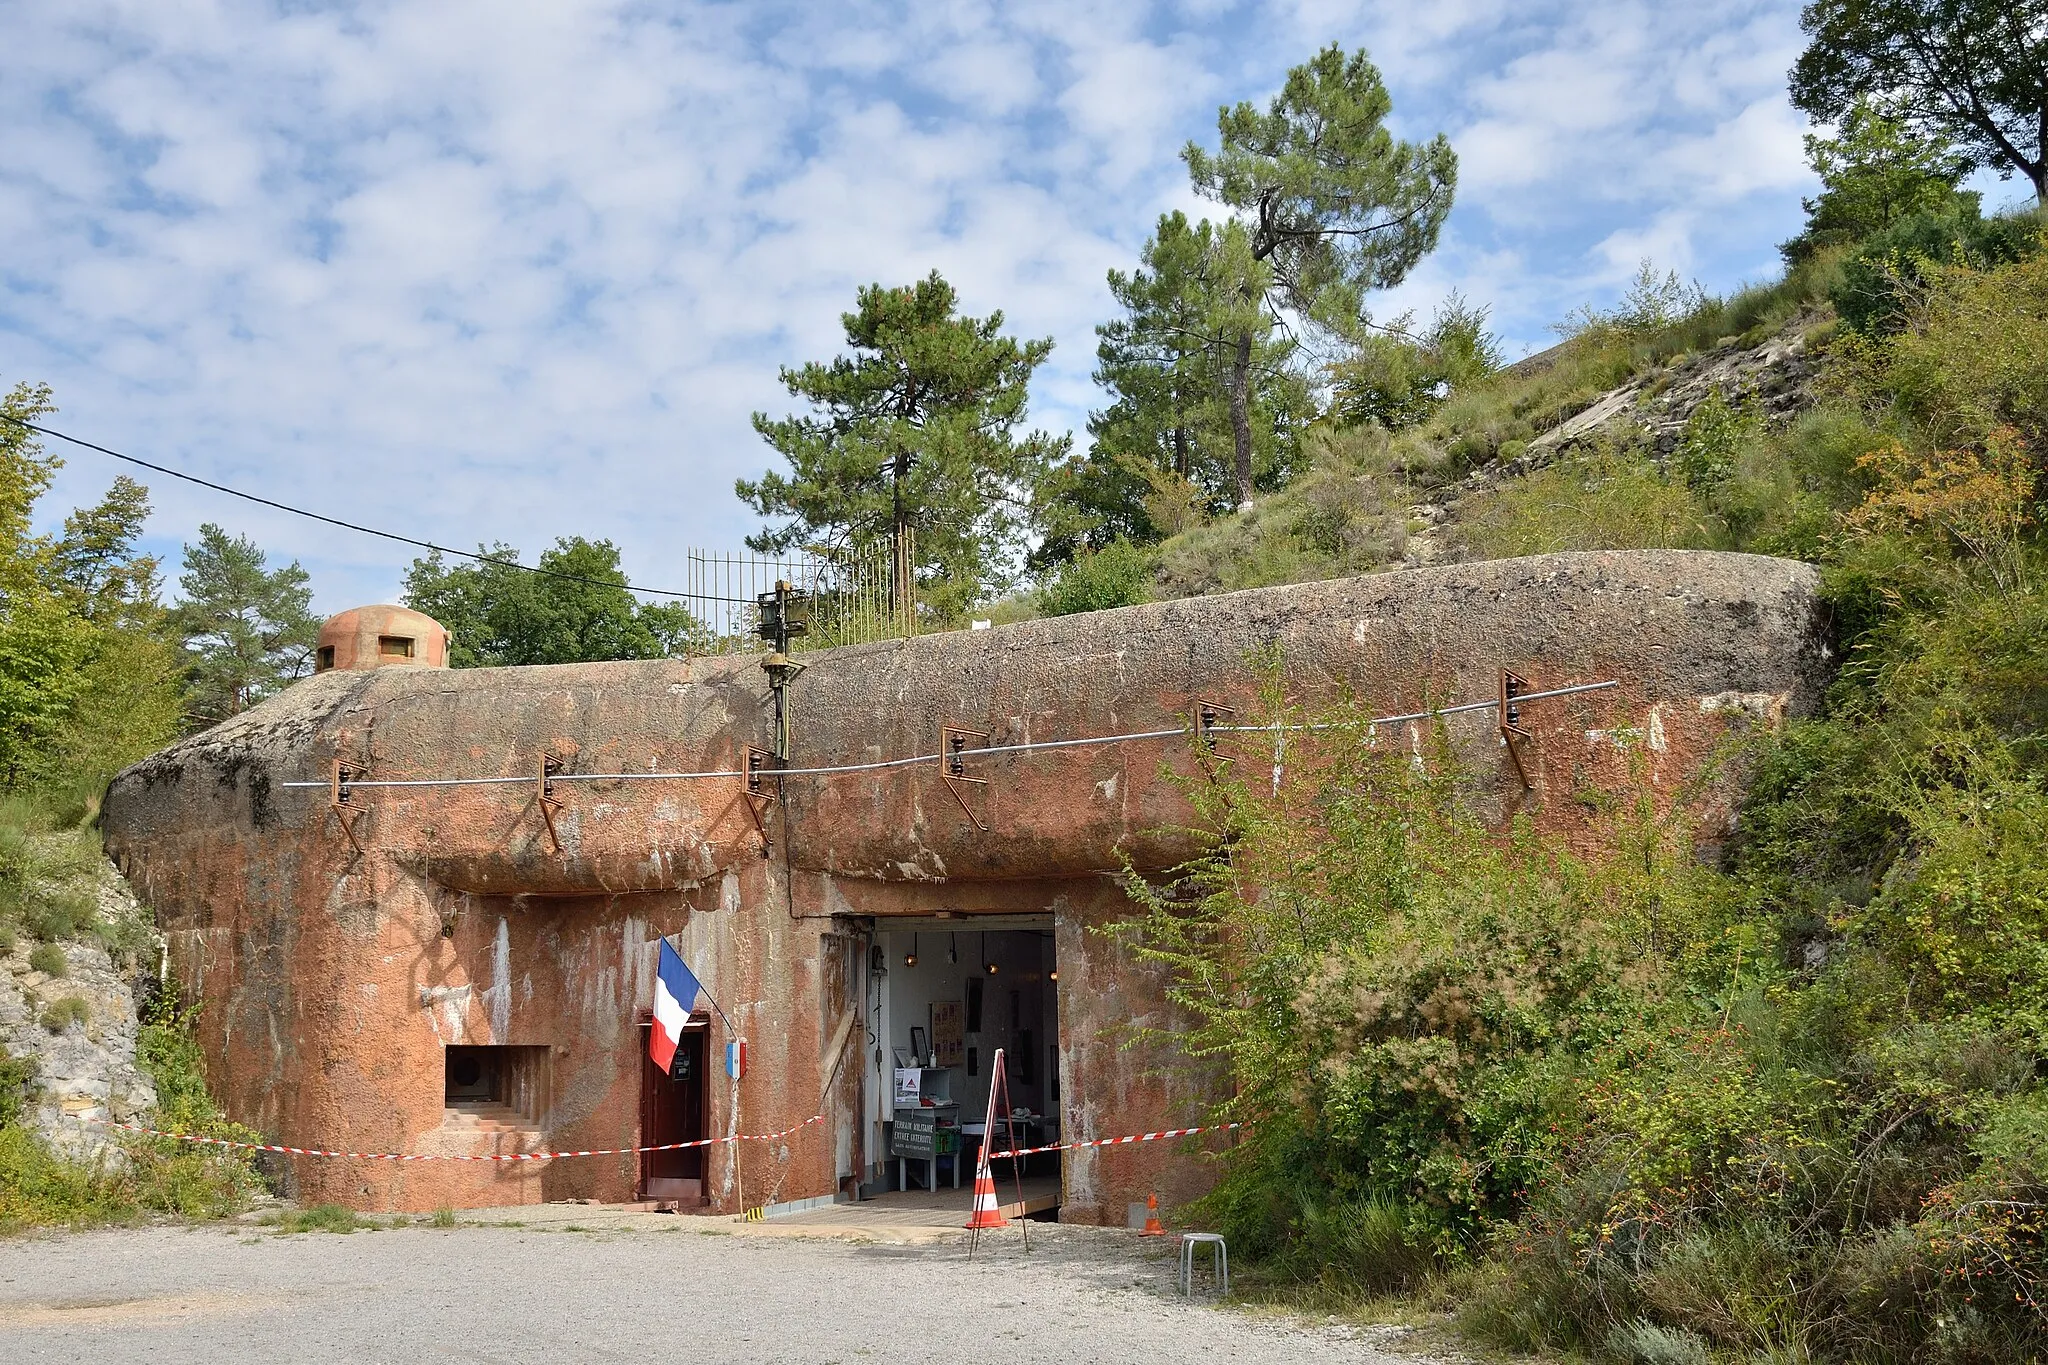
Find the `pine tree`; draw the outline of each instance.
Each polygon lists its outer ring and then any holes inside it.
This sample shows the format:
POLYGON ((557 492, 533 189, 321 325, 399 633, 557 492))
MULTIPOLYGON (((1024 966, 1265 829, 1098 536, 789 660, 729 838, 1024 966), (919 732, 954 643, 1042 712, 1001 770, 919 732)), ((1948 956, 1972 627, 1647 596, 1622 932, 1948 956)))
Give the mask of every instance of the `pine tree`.
POLYGON ((1343 336, 1357 336, 1364 326, 1366 293, 1398 284, 1434 246, 1452 203, 1457 158, 1442 134, 1424 145, 1395 141, 1384 125, 1392 102, 1378 71, 1363 51, 1348 56, 1335 43, 1289 73, 1282 90, 1263 114, 1247 102, 1219 110, 1220 147, 1213 155, 1191 142, 1182 153, 1197 192, 1237 211, 1254 268, 1241 271, 1239 290, 1245 317, 1232 336, 1228 393, 1238 503, 1250 503, 1255 475, 1251 414, 1253 377, 1259 334, 1250 313, 1258 307, 1343 336))
POLYGON ((1264 487, 1285 477, 1293 462, 1295 431, 1311 409, 1306 386, 1289 365, 1298 348, 1265 311, 1244 301, 1263 290, 1256 266, 1242 225, 1190 221, 1176 210, 1161 217, 1135 271, 1109 271, 1108 284, 1122 314, 1099 326, 1096 380, 1112 396, 1110 405, 1090 416, 1090 454, 1055 467, 1040 489, 1033 508, 1042 536, 1031 562, 1039 570, 1124 539, 1139 545, 1161 540, 1235 504, 1234 456, 1229 404, 1231 365, 1238 332, 1252 332, 1254 361, 1249 387, 1256 484, 1264 487))
MULTIPOLYGON (((816 545, 838 550, 903 543, 913 532, 918 595, 941 617, 951 617, 1013 581, 1023 539, 1023 508, 1047 464, 1065 454, 1069 438, 1017 431, 1026 418, 1028 379, 1051 351, 1051 339, 1020 342, 1003 334, 1000 311, 981 319, 958 315, 955 289, 935 273, 909 287, 865 286, 857 293, 856 310, 842 316, 849 355, 780 372, 782 382, 811 412, 778 419, 756 412, 754 428, 788 463, 789 470, 735 483, 738 496, 774 524, 747 539, 750 547, 770 554, 816 545)), ((911 585, 896 584, 900 606, 911 585)))
POLYGON ((308 672, 320 622, 311 612, 308 576, 296 561, 280 569, 268 570, 266 556, 247 535, 230 537, 220 526, 203 523, 198 543, 184 546, 181 599, 171 610, 171 621, 187 652, 191 715, 202 724, 211 724, 247 709, 308 672))

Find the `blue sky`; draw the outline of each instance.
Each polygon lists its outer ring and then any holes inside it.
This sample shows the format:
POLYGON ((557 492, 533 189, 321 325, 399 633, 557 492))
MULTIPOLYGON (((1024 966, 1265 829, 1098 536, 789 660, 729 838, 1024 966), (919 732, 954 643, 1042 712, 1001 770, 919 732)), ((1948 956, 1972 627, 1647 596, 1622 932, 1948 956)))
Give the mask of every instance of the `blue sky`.
MULTIPOLYGON (((945 272, 975 314, 1001 308, 1016 331, 1057 341, 1032 393, 1035 424, 1080 432, 1092 405, 1093 326, 1109 312, 1104 271, 1128 266, 1162 210, 1197 209, 1176 153, 1189 138, 1212 140, 1218 103, 1270 97, 1289 67, 1331 41, 1368 48, 1386 76, 1403 136, 1448 132, 1462 160, 1458 198, 1440 250, 1375 310, 1428 309, 1452 288, 1489 307, 1512 356, 1550 343, 1550 325, 1581 304, 1612 301, 1644 255, 1716 291, 1771 274, 1811 185, 1783 79, 1799 48, 1796 0, 1732 0, 1716 5, 1469 0, 1404 3, 968 4, 404 3, 73 0, 10 6, 8 75, 0 96, 0 381, 45 380, 57 389, 61 429, 249 490, 446 543, 506 540, 531 555, 561 533, 613 538, 636 582, 679 587, 685 547, 734 549, 753 524, 730 486, 769 463, 748 413, 787 410, 776 367, 833 354, 856 284, 945 272)), ((310 569, 322 611, 394 596, 408 555, 399 549, 153 478, 152 545, 168 552, 211 519, 310 569)), ((45 521, 96 495, 116 471, 102 456, 74 451, 45 521)))

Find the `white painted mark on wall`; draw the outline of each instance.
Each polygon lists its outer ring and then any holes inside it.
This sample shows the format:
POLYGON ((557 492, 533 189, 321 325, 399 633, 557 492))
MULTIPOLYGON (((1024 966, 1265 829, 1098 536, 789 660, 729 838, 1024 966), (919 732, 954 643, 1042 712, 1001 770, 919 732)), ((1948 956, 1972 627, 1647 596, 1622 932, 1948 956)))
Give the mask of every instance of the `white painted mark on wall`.
POLYGON ((509 920, 501 916, 498 921, 493 950, 491 986, 484 992, 485 1000, 488 1009, 493 1043, 503 1044, 510 1031, 511 985, 509 965, 509 920))
POLYGON ((420 1007, 427 1013, 429 1022, 439 1040, 445 1044, 464 1042, 466 1035, 465 1018, 472 991, 469 985, 455 987, 420 988, 420 1007))

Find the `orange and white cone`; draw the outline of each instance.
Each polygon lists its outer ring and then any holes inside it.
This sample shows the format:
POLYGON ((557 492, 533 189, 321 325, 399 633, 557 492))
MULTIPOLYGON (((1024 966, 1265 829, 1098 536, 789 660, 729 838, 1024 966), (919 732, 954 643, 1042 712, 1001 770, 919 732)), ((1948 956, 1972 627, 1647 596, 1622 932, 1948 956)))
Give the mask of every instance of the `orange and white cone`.
POLYGON ((1148 1193, 1146 1220, 1141 1231, 1141 1236, 1165 1236, 1166 1232, 1160 1220, 1156 1192, 1148 1193))
POLYGON ((1009 1226, 1009 1221, 1000 1210, 989 1165, 985 1157, 978 1162, 975 1178, 973 1211, 965 1227, 971 1230, 1001 1228, 1009 1226))

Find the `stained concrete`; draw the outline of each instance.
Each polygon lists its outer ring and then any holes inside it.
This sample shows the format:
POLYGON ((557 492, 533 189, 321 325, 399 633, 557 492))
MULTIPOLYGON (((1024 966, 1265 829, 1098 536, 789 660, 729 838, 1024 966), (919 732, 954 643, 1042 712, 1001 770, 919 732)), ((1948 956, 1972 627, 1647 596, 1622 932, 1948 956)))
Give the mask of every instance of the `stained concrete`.
MULTIPOLYGON (((765 678, 752 659, 706 659, 453 671, 399 668, 323 674, 120 775, 104 806, 108 848, 160 918, 180 981, 207 1003, 200 1022, 216 1084, 232 1116, 297 1144, 426 1154, 480 1141, 443 1127, 441 1051, 449 1043, 513 1043, 552 1049, 551 1104, 525 1146, 630 1146, 638 1131, 638 1011, 649 1003, 656 938, 672 934, 692 964, 753 1052, 748 1080, 708 1092, 714 1134, 778 1131, 825 1109, 831 1121, 771 1142, 713 1148, 705 1194, 715 1210, 826 1194, 882 1155, 858 1123, 857 1047, 823 1056, 866 994, 865 935, 890 915, 1051 914, 1059 953, 1062 1122, 1069 1137, 1103 1137, 1194 1121, 1208 1086, 1156 1047, 1130 1047, 1129 1023, 1171 1033, 1178 1024, 1154 974, 1093 928, 1125 912, 1121 870, 1163 871, 1193 851, 1181 783, 1197 760, 1181 738, 976 758, 964 810, 931 764, 769 781, 765 844, 736 776, 648 781, 644 773, 743 771, 747 746, 770 744, 765 678), (340 812, 321 788, 338 758, 377 779, 504 778, 497 784, 364 789, 340 812), (544 754, 561 761, 551 835, 537 788, 544 754)), ((1252 656, 1273 650, 1289 700, 1310 710, 1347 701, 1379 715, 1495 695, 1502 665, 1542 688, 1610 678, 1618 687, 1527 707, 1526 790, 1485 714, 1447 721, 1474 802, 1497 821, 1517 814, 1573 840, 1598 837, 1576 795, 1641 779, 1665 801, 1686 800, 1709 832, 1729 814, 1736 769, 1711 764, 1729 735, 1813 706, 1830 669, 1811 567, 1759 557, 1684 551, 1543 556, 1269 589, 815 653, 792 688, 795 768, 934 754, 942 723, 986 731, 995 745, 1181 726, 1202 698, 1255 715, 1262 675, 1252 656)), ((633 1198, 630 1157, 546 1163, 294 1163, 287 1175, 301 1197, 400 1210, 566 1197, 633 1198)), ((1152 1143, 1069 1157, 1066 1217, 1121 1223, 1126 1202, 1155 1186, 1171 1201, 1199 1190, 1207 1170, 1187 1153, 1152 1143)), ((1274 767, 1271 739, 1244 735, 1222 743, 1240 764, 1274 767)), ((1419 745, 1419 728, 1393 726, 1385 743, 1419 745)))

